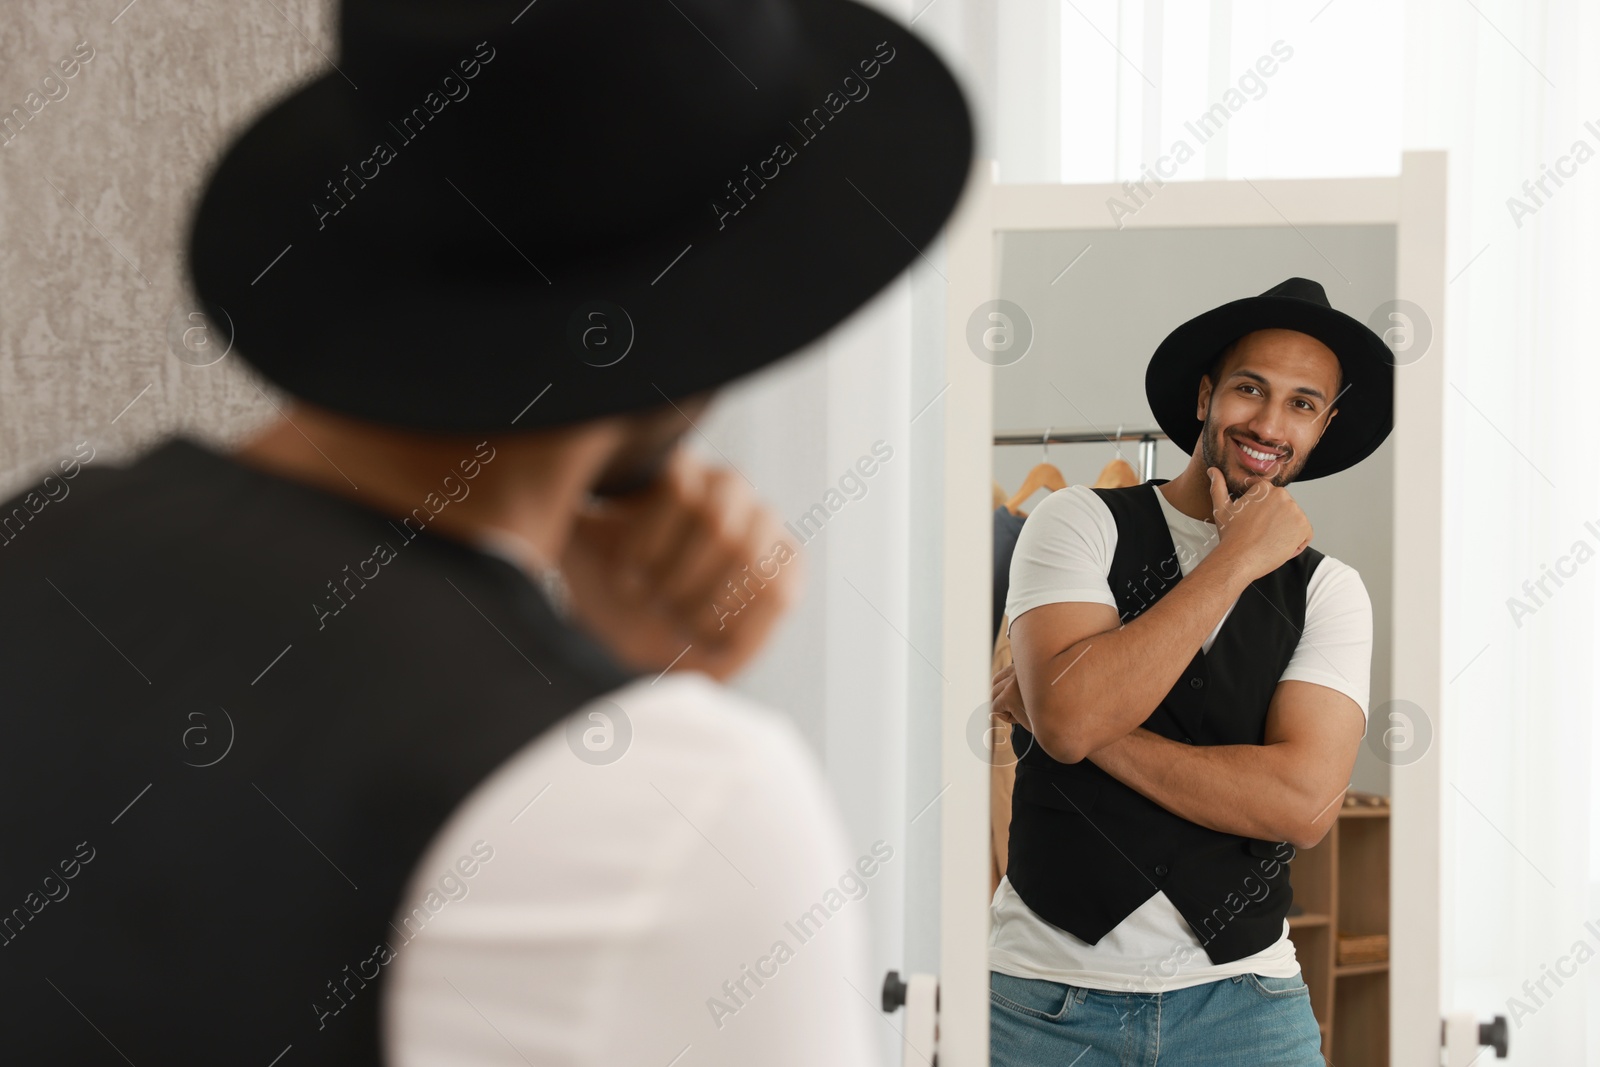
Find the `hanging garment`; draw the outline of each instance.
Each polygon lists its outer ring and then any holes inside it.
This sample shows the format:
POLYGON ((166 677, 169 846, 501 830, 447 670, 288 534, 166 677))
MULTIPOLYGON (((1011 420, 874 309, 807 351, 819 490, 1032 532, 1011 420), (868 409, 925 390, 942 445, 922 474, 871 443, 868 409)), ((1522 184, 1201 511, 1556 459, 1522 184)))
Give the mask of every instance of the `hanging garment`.
MULTIPOLYGON (((1027 513, 1010 510, 1002 487, 995 483, 995 499, 993 543, 992 631, 996 633, 990 677, 1012 662, 1004 610, 1009 590, 1010 562, 1027 513)), ((1009 833, 1011 792, 1014 779, 1014 758, 1010 742, 1010 725, 991 715, 988 734, 992 738, 990 798, 991 850, 991 898, 997 889, 1005 870, 1009 833)))
POLYGON ((1011 557, 1026 518, 1026 514, 1015 514, 1002 505, 994 510, 993 543, 993 557, 992 632, 1004 633, 1001 624, 1009 591, 1011 557))
MULTIPOLYGON (((991 713, 990 722, 990 736, 992 740, 990 784, 990 847, 991 899, 996 892, 1005 873, 1008 853, 1012 794, 1015 778, 1016 755, 1011 745, 1011 726, 991 713)), ((1002 617, 992 659, 991 677, 1012 663, 1011 645, 1006 631, 1009 620, 1002 617)))

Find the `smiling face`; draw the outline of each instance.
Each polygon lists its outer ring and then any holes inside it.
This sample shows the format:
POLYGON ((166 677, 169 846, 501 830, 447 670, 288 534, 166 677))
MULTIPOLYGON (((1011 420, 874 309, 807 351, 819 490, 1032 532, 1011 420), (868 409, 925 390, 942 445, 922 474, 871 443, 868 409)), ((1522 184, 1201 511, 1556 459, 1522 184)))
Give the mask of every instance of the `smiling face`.
POLYGON ((1341 366, 1332 350, 1308 334, 1277 328, 1254 331, 1237 340, 1223 355, 1214 369, 1201 379, 1196 416, 1205 420, 1199 440, 1205 465, 1217 467, 1225 476, 1230 495, 1236 499, 1248 489, 1245 479, 1256 475, 1282 487, 1303 471, 1312 451, 1338 411, 1332 406, 1342 386, 1341 366))

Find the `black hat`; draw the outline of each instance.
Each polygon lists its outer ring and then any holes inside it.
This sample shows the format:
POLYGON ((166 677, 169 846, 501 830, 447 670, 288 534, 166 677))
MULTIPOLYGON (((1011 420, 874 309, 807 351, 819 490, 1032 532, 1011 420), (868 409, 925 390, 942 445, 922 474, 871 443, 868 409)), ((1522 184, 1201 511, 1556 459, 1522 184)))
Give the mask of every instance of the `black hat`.
POLYGON ((217 166, 195 212, 189 246, 194 289, 214 323, 230 324, 238 351, 269 380, 302 399, 363 418, 422 430, 492 432, 561 424, 644 408, 719 385, 809 344, 864 303, 915 259, 953 211, 972 164, 972 130, 966 103, 949 69, 905 26, 850 0, 344 0, 336 67, 274 105, 235 140, 217 166))
POLYGON ((1332 419, 1297 480, 1304 481, 1332 474, 1360 462, 1380 446, 1392 429, 1394 354, 1382 338, 1360 321, 1331 307, 1321 284, 1295 276, 1254 297, 1235 300, 1197 316, 1174 329, 1156 349, 1147 368, 1145 383, 1147 399, 1156 420, 1173 444, 1192 454, 1203 424, 1195 415, 1199 382, 1225 347, 1252 331, 1271 328, 1289 329, 1310 335, 1331 349, 1340 361, 1345 381, 1337 400, 1338 415, 1332 419))

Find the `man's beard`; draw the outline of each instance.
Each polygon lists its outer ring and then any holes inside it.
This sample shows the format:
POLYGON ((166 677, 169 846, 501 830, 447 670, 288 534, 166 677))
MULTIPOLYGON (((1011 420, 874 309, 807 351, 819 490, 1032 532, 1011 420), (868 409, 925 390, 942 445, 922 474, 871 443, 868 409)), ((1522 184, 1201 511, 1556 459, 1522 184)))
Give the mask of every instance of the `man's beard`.
MULTIPOLYGON (((1231 467, 1228 461, 1238 462, 1232 448, 1232 443, 1212 419, 1209 410, 1202 431, 1202 457, 1208 467, 1215 467, 1223 473, 1231 499, 1237 499, 1247 491, 1249 487, 1230 473, 1231 467)), ((1304 468, 1306 457, 1299 457, 1291 450, 1287 460, 1279 462, 1273 474, 1258 476, 1280 487, 1288 485, 1304 468)))

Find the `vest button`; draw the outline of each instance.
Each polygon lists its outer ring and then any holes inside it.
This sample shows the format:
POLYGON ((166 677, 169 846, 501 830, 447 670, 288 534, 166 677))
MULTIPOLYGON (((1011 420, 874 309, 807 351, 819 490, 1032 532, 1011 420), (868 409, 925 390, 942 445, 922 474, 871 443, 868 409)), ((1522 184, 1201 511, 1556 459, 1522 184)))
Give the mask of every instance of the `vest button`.
POLYGON ((1183 738, 1183 743, 1191 745, 1195 743, 1192 738, 1187 736, 1183 738))
POLYGON ((1164 877, 1169 873, 1169 869, 1167 865, 1163 864, 1157 864, 1154 868, 1154 873, 1159 877, 1164 877))
POLYGON ((1198 676, 1190 679, 1190 683, 1191 688, 1198 689, 1202 688, 1204 684, 1204 680, 1198 676))

